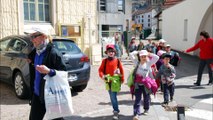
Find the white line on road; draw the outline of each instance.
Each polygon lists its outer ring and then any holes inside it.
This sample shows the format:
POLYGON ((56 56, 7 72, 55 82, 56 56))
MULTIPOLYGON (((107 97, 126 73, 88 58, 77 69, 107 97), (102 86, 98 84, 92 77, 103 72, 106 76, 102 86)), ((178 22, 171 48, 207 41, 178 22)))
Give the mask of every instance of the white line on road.
POLYGON ((194 109, 191 111, 186 111, 186 118, 188 116, 196 118, 199 118, 207 120, 212 120, 212 114, 213 116, 212 111, 203 110, 199 109, 194 109))
POLYGON ((206 99, 199 101, 202 103, 213 104, 213 98, 210 98, 206 99))
MULTIPOLYGON (((212 119, 213 115, 212 110, 211 111, 200 109, 193 109, 190 111, 186 111, 186 116, 191 116, 192 117, 199 118, 207 120, 212 120, 213 118, 212 119)), ((213 98, 207 98, 209 99, 205 99, 198 102, 197 104, 202 103, 209 104, 212 108, 212 104, 213 98)))

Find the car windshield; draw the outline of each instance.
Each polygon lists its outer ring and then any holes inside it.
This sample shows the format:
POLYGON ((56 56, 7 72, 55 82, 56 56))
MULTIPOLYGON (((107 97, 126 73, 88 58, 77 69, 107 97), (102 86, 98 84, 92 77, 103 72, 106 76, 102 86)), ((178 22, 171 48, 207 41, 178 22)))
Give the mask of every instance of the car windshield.
POLYGON ((81 52, 80 50, 76 45, 76 44, 70 41, 67 41, 63 40, 65 41, 61 40, 55 40, 53 43, 56 48, 61 52, 68 52, 73 54, 77 54, 81 52))

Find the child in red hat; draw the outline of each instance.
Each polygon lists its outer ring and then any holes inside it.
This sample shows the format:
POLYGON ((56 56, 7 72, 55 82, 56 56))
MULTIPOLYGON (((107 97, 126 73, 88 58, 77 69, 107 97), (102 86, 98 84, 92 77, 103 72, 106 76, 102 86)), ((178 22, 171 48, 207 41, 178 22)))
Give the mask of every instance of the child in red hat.
POLYGON ((105 53, 106 53, 108 57, 102 60, 101 66, 99 68, 99 76, 105 81, 106 85, 106 89, 108 90, 110 97, 113 108, 113 112, 114 114, 113 119, 118 119, 118 114, 120 111, 118 105, 117 97, 117 93, 120 89, 120 86, 121 84, 117 87, 115 87, 116 85, 116 83, 122 83, 124 82, 124 71, 121 63, 120 60, 115 57, 116 52, 115 48, 113 44, 110 44, 106 46, 106 50, 105 53), (116 79, 116 76, 119 76, 118 79, 116 79), (109 80, 109 78, 113 78, 109 80), (119 81, 116 81, 117 80, 119 81))

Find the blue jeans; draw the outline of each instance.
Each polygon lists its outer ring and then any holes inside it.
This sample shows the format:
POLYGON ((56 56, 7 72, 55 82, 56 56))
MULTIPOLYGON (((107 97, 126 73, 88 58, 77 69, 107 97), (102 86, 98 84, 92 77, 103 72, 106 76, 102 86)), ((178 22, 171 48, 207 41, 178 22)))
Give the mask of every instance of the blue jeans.
POLYGON ((109 92, 109 94, 112 106, 113 106, 113 110, 117 112, 121 112, 120 111, 118 107, 117 94, 117 92, 112 92, 111 90, 107 91, 109 92))
POLYGON ((169 100, 169 96, 170 94, 170 98, 174 96, 175 86, 174 82, 172 85, 168 86, 167 84, 163 84, 163 92, 164 98, 164 102, 168 102, 169 100))

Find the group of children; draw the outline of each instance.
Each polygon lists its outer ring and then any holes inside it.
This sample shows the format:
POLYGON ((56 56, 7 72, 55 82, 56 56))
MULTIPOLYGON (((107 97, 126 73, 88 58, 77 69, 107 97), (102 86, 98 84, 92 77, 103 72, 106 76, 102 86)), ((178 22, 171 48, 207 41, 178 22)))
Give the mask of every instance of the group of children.
MULTIPOLYGON (((170 101, 174 100, 173 99, 174 93, 174 85, 175 71, 174 67, 170 63, 170 61, 172 57, 172 55, 162 50, 158 50, 159 54, 155 54, 146 50, 143 49, 138 51, 138 50, 131 51, 131 53, 129 53, 130 57, 134 63, 135 65, 134 72, 132 73, 133 75, 133 81, 131 85, 130 84, 131 91, 133 91, 135 98, 134 104, 133 107, 133 113, 134 115, 133 120, 139 120, 139 115, 141 115, 140 106, 141 106, 142 96, 143 94, 143 106, 144 110, 143 114, 145 115, 148 114, 149 109, 150 105, 150 94, 154 93, 155 94, 158 88, 157 85, 156 80, 159 79, 162 84, 164 99, 164 100, 163 104, 167 105, 169 102, 169 93, 170 95, 170 101), (161 61, 161 64, 158 65, 154 71, 153 66, 157 66, 156 63, 161 61)), ((105 53, 106 53, 108 57, 104 59, 103 60, 99 69, 99 76, 105 81, 107 90, 108 90, 110 98, 113 108, 113 119, 118 119, 119 117, 118 113, 120 112, 118 105, 117 97, 117 93, 121 89, 115 89, 115 86, 121 85, 124 81, 124 72, 122 64, 115 56, 116 52, 115 46, 110 44, 106 46, 106 50, 105 53), (109 78, 109 76, 113 76, 117 75, 118 74, 121 76, 116 78, 109 78)))

